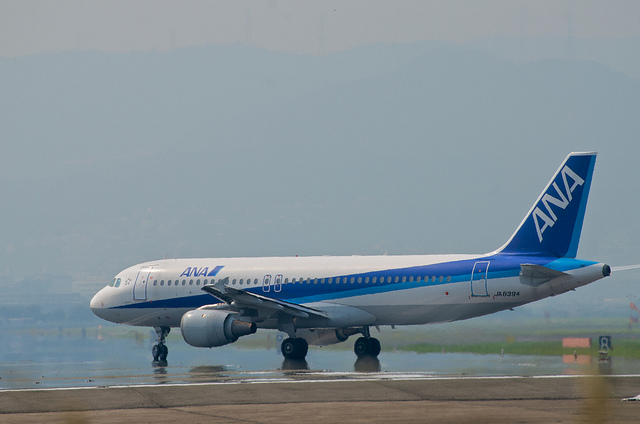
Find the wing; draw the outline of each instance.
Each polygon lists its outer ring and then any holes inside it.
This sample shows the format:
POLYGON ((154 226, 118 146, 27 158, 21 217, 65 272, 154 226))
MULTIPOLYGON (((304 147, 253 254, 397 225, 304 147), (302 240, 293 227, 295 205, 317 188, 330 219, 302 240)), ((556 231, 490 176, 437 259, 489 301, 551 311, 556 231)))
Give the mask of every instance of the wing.
POLYGON ((328 318, 328 314, 323 311, 307 307, 262 295, 253 293, 243 290, 232 288, 227 286, 228 280, 228 276, 213 284, 209 284, 202 287, 202 290, 223 301, 228 305, 238 309, 252 309, 261 310, 264 312, 280 312, 294 317, 305 318, 312 316, 328 318))

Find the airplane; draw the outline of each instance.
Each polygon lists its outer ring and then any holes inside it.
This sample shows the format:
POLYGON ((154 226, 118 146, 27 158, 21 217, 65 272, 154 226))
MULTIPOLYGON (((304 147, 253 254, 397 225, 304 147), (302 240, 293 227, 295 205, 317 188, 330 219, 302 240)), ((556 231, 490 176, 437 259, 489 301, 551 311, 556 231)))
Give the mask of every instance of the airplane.
POLYGON ((90 308, 99 317, 115 323, 154 327, 158 335, 158 343, 151 349, 154 361, 166 361, 168 352, 165 340, 171 329, 180 327, 183 339, 191 346, 212 348, 229 344, 260 329, 276 329, 289 335, 280 346, 285 360, 305 360, 309 345, 327 345, 346 341, 351 336, 359 334, 353 348, 358 358, 377 357, 381 350, 380 342, 370 334, 370 327, 413 325, 456 321, 498 312, 569 291, 611 275, 611 268, 603 263, 576 259, 586 206, 596 159, 596 152, 581 152, 568 155, 508 241, 497 250, 484 254, 405 255, 166 259, 137 264, 122 271, 91 299, 90 308))

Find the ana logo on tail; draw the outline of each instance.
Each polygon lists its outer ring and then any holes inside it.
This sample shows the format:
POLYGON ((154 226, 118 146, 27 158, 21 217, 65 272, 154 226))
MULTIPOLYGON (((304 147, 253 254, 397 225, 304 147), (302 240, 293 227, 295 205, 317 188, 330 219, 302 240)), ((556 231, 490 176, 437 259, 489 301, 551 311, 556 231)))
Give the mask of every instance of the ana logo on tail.
POLYGON ((552 186, 558 194, 559 198, 554 197, 548 192, 543 196, 540 202, 533 212, 533 218, 537 232, 538 237, 540 242, 542 242, 545 229, 554 225, 558 218, 551 208, 551 204, 564 210, 573 199, 572 193, 578 186, 582 186, 585 181, 566 165, 560 172, 564 185, 564 193, 555 181, 552 186), (541 210, 540 206, 544 206, 546 213, 541 210), (572 183, 570 187, 570 179, 572 183), (542 226, 540 225, 542 221, 542 226))

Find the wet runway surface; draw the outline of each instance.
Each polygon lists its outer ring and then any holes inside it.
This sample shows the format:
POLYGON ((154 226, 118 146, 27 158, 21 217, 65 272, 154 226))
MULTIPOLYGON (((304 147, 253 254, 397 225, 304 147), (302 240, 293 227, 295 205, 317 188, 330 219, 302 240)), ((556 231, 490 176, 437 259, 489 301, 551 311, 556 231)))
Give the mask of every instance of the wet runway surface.
MULTIPOLYGON (((589 373, 598 369, 597 363, 590 366, 564 363, 562 357, 535 356, 483 355, 451 353, 420 354, 400 351, 383 351, 377 359, 357 360, 352 350, 340 350, 311 347, 306 361, 285 361, 277 348, 275 333, 271 341, 271 348, 249 348, 232 345, 211 349, 192 348, 178 338, 171 338, 168 343, 170 351, 167 363, 152 363, 150 356, 151 345, 149 338, 132 337, 103 339, 50 334, 41 335, 17 333, 7 335, 0 349, 2 360, 0 367, 0 390, 50 388, 95 387, 166 384, 324 380, 417 379, 427 379, 442 377, 571 375, 589 373)), ((613 374, 640 374, 640 363, 613 357, 612 365, 604 371, 613 374)), ((352 347, 350 339, 344 347, 352 347)))
POLYGON ((168 339, 169 355, 167 364, 151 363, 151 336, 141 333, 105 332, 102 336, 38 330, 4 331, 0 329, 3 342, 0 346, 0 422, 17 423, 62 422, 111 422, 274 423, 300 421, 301 417, 314 417, 315 421, 338 422, 424 422, 426 416, 433 422, 541 423, 554 422, 637 422, 639 402, 621 402, 622 398, 636 396, 640 391, 640 367, 636 362, 615 358, 606 371, 615 377, 583 377, 601 369, 598 364, 584 365, 563 362, 563 357, 441 353, 419 354, 411 352, 383 350, 378 359, 356 360, 351 339, 344 344, 345 350, 311 347, 305 362, 284 361, 277 347, 277 335, 255 339, 250 345, 232 345, 211 349, 192 348, 174 334, 168 339))

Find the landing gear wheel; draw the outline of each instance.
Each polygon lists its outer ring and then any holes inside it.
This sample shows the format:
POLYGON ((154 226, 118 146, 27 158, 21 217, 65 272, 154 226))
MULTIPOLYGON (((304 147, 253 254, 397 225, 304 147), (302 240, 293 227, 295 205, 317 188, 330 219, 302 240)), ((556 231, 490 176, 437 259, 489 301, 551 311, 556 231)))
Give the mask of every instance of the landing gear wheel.
POLYGON ((291 338, 291 337, 284 340, 281 345, 281 351, 283 355, 286 359, 297 360, 304 360, 308 351, 308 344, 305 339, 301 338, 291 338))
POLYGON ((154 363, 159 361, 160 354, 160 350, 159 346, 161 345, 154 345, 152 349, 152 354, 154 363))
POLYGON ((165 340, 170 331, 170 327, 154 327, 155 330, 158 336, 158 344, 153 346, 152 351, 153 361, 162 363, 166 362, 168 353, 168 349, 165 344, 165 340))
POLYGON ((158 350, 160 351, 159 358, 160 361, 162 362, 166 362, 168 353, 168 347, 165 345, 163 344, 158 346, 159 348, 158 350))
POLYGON ((153 360, 156 362, 166 362, 168 353, 168 348, 166 345, 162 344, 158 344, 153 346, 152 351, 153 360))
POLYGON ((356 340, 354 347, 354 351, 358 358, 367 357, 365 356, 377 357, 381 351, 381 347, 380 343, 378 339, 369 337, 370 338, 361 337, 356 340))
POLYGON ((378 339, 371 337, 369 339, 370 355, 374 357, 377 357, 381 351, 381 345, 378 339))

